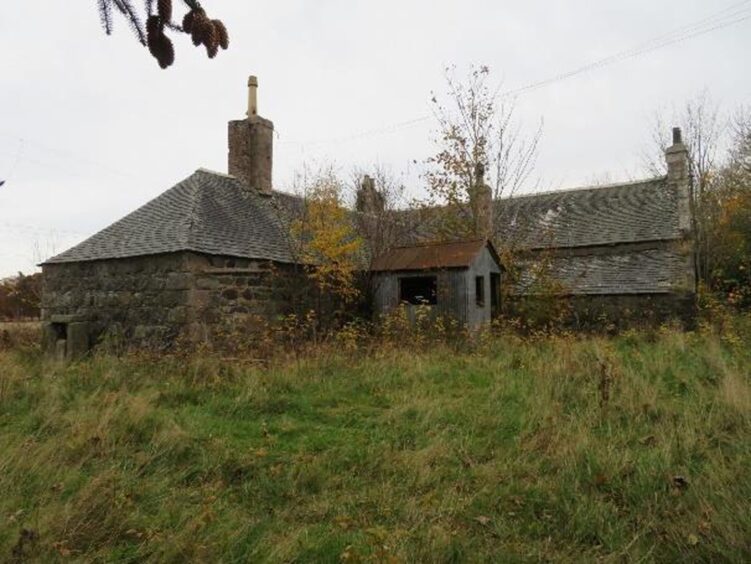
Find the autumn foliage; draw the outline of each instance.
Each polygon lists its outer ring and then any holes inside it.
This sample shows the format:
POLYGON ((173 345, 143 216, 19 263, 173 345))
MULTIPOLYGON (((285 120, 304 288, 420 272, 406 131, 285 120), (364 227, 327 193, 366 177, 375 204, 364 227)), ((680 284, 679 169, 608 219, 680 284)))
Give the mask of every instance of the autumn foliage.
POLYGON ((18 276, 0 280, 0 320, 18 320, 39 318, 40 313, 41 281, 41 274, 25 275, 19 272, 18 276))
POLYGON ((356 233, 351 214, 345 207, 342 199, 343 185, 332 172, 326 172, 314 179, 305 197, 305 210, 303 216, 296 221, 293 228, 299 240, 302 262, 307 265, 311 278, 322 292, 332 292, 348 300, 357 297, 354 279, 362 247, 362 240, 356 233))

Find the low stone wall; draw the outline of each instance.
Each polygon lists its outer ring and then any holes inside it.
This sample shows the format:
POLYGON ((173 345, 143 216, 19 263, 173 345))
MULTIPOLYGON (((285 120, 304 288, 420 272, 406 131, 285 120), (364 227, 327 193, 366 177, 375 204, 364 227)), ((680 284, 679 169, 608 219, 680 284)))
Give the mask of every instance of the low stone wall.
POLYGON ((507 317, 515 317, 531 325, 543 323, 550 318, 555 319, 563 326, 578 330, 621 330, 630 328, 653 327, 666 323, 677 323, 686 328, 690 328, 695 325, 697 313, 697 302, 695 294, 664 293, 666 294, 569 296, 509 298, 504 305, 504 312, 507 317))

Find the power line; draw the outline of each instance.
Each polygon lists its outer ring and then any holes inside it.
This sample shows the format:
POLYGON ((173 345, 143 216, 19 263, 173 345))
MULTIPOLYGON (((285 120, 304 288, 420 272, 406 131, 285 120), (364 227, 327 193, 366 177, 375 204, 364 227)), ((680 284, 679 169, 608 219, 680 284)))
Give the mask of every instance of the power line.
MULTIPOLYGON (((636 46, 575 69, 501 93, 502 84, 494 93, 494 98, 517 96, 549 85, 561 81, 629 59, 637 57, 741 22, 751 18, 749 7, 751 0, 743 0, 699 20, 655 37, 636 46)), ((281 143, 312 146, 326 144, 339 144, 377 135, 398 131, 432 119, 433 114, 426 114, 412 119, 377 128, 367 130, 347 136, 326 139, 305 143, 289 140, 281 143)))
POLYGON ((25 157, 23 153, 26 144, 31 145, 42 151, 51 155, 55 158, 65 162, 76 161, 89 167, 94 166, 115 176, 131 178, 138 178, 131 172, 127 172, 111 166, 77 154, 73 152, 53 147, 37 141, 28 139, 24 136, 19 136, 9 132, 0 132, 0 134, 8 138, 16 139, 22 144, 20 153, 14 167, 18 165, 18 161, 22 160, 46 167, 56 168, 70 172, 77 169, 48 160, 47 161, 25 157))
POLYGON ((21 159, 23 155, 24 149, 24 140, 19 138, 19 142, 15 157, 11 165, 6 178, 0 184, 1 187, 5 182, 13 179, 16 170, 21 159))
POLYGON ((419 117, 374 129, 364 131, 351 135, 304 143, 291 140, 282 141, 282 143, 310 146, 323 144, 338 143, 356 140, 361 138, 379 134, 383 134, 402 129, 422 122, 432 118, 432 114, 427 114, 419 117))
POLYGON ((699 21, 677 29, 649 40, 635 47, 615 54, 572 70, 543 80, 537 81, 516 89, 500 92, 501 86, 496 90, 494 97, 507 97, 521 94, 607 66, 657 50, 710 32, 739 23, 751 17, 751 13, 746 6, 738 10, 739 6, 749 4, 751 0, 746 0, 699 21), (731 13, 726 13, 730 10, 736 10, 731 13), (727 20, 741 16, 740 18, 727 20))
POLYGON ((79 231, 64 229, 46 228, 25 224, 5 222, 0 222, 0 231, 3 231, 15 233, 26 233, 50 235, 57 235, 77 237, 84 236, 87 234, 79 231))

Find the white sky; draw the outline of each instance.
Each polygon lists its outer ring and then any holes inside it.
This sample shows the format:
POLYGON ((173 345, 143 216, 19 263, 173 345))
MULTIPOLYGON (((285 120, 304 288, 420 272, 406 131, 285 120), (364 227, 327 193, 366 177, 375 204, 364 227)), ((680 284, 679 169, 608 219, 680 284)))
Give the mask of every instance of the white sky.
MULTIPOLYGON (((379 163, 407 180, 414 195, 420 192, 419 163, 433 152, 430 120, 395 129, 389 127, 430 113, 430 91, 442 89, 445 65, 488 64, 507 90, 562 74, 736 6, 719 23, 751 16, 751 1, 715 0, 530 0, 513 2, 494 0, 283 0, 203 1, 210 16, 223 19, 230 31, 232 46, 212 62, 184 36, 176 37, 177 63, 164 72, 132 36, 123 19, 116 19, 115 35, 108 37, 100 30, 95 1, 0 1, 0 178, 8 181, 0 190, 0 276, 32 271, 35 263, 62 251, 148 201, 200 167, 226 171, 226 121, 244 117, 247 75, 260 76, 260 113, 276 123, 274 186, 284 190, 304 164, 335 163, 342 172, 379 163), (359 135, 387 127, 386 133, 359 135)), ((529 92, 517 98, 519 117, 531 127, 542 117, 546 123, 535 177, 547 188, 566 188, 601 179, 625 179, 641 175, 642 156, 656 109, 679 106, 705 89, 726 109, 751 102, 751 18, 732 25, 529 92)))

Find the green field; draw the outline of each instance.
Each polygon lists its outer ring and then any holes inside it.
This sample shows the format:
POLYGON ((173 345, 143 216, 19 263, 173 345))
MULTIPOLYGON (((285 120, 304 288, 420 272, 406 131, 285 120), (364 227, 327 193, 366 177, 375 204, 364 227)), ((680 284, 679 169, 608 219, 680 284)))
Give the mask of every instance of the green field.
POLYGON ((294 362, 273 362, 273 368, 202 358, 97 357, 68 367, 45 362, 33 347, 16 347, 0 353, 0 561, 215 562, 304 562, 751 561, 751 323, 735 320, 736 329, 690 333, 667 331, 607 338, 550 337, 526 341, 510 336, 487 339, 463 350, 424 344, 412 351, 385 346, 366 353, 319 353, 294 362))

